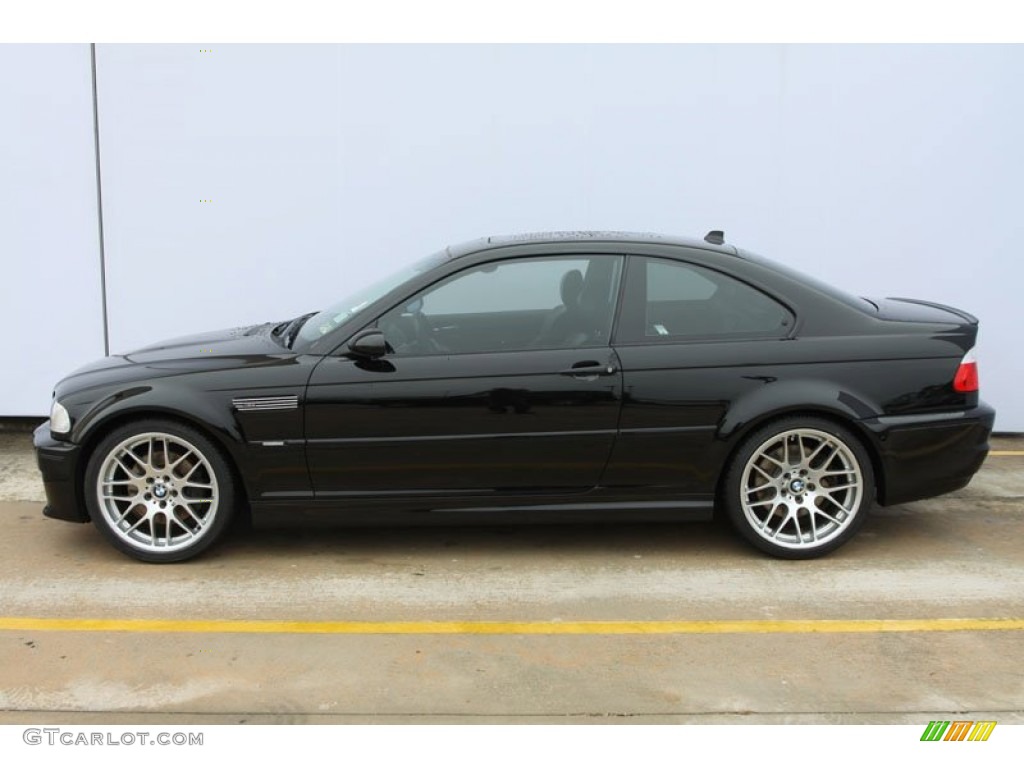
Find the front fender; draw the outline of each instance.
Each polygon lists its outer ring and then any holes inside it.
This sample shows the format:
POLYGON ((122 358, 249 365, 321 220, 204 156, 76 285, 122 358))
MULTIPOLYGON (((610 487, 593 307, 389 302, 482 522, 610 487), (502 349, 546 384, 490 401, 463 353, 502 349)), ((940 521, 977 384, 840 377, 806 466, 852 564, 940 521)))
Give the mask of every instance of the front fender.
MULTIPOLYGON (((240 443, 242 439, 240 426, 231 408, 230 398, 217 399, 197 397, 193 392, 176 387, 169 382, 159 380, 117 389, 98 399, 92 400, 83 412, 74 418, 70 441, 80 444, 87 443, 110 422, 137 414, 141 416, 162 415, 195 424, 217 435, 233 454, 231 443, 240 443)), ((69 403, 74 406, 73 398, 69 403)))

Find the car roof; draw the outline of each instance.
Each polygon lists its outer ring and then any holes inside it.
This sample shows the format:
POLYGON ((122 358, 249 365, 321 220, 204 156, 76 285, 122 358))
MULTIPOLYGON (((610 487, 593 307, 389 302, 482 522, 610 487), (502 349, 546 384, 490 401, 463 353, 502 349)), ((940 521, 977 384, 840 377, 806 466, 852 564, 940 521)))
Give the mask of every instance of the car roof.
POLYGON ((619 231, 578 230, 565 231, 538 232, 484 237, 448 246, 447 251, 451 259, 479 252, 514 246, 575 243, 620 243, 680 246, 720 252, 732 255, 736 255, 736 248, 727 244, 717 245, 702 239, 654 233, 619 231))

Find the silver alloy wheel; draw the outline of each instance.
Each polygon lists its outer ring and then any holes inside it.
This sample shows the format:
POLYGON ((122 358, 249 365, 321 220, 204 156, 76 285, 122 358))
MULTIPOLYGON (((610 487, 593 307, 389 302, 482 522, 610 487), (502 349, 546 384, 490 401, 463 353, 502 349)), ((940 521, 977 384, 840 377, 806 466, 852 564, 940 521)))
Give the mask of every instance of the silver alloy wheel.
POLYGON ((131 436, 112 448, 103 460, 96 481, 96 498, 107 525, 116 536, 134 549, 152 553, 170 553, 196 544, 212 527, 219 505, 218 480, 209 461, 192 443, 178 436, 159 432, 148 432, 131 436))
POLYGON ((806 428, 784 431, 763 442, 753 453, 744 467, 741 479, 740 497, 743 513, 752 530, 766 541, 783 548, 793 550, 817 548, 841 535, 851 524, 860 510, 864 499, 864 473, 854 453, 848 445, 834 435, 820 430, 806 428))

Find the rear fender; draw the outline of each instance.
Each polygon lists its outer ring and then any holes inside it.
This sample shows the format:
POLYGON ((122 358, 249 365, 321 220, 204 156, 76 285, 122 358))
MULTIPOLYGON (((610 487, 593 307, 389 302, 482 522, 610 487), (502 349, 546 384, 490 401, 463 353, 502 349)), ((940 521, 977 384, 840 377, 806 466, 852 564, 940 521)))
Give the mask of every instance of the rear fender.
POLYGON ((846 423, 855 423, 867 418, 877 416, 880 412, 878 405, 871 402, 864 395, 846 387, 840 387, 829 381, 807 378, 783 382, 774 381, 745 394, 731 405, 718 428, 718 437, 728 442, 734 442, 756 426, 772 418, 795 412, 812 412, 822 415, 832 415, 846 423))

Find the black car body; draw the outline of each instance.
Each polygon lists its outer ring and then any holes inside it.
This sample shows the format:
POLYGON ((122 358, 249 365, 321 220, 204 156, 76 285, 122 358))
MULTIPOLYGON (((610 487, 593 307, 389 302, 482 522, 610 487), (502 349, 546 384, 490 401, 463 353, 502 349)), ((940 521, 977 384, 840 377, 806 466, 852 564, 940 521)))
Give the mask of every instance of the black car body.
POLYGON ((55 389, 55 416, 35 432, 50 517, 82 522, 91 519, 120 549, 147 561, 181 560, 199 553, 217 538, 236 508, 250 510, 254 522, 345 515, 374 523, 399 510, 415 519, 458 510, 480 521, 532 511, 560 520, 616 512, 629 519, 656 513, 710 513, 718 502, 748 541, 775 555, 804 558, 829 552, 854 534, 874 500, 885 506, 946 493, 966 485, 985 457, 995 412, 979 400, 973 350, 978 320, 955 308, 907 299, 868 300, 852 297, 754 255, 714 241, 622 233, 556 233, 485 239, 446 249, 376 290, 312 317, 187 337, 100 360, 62 379, 55 389))

